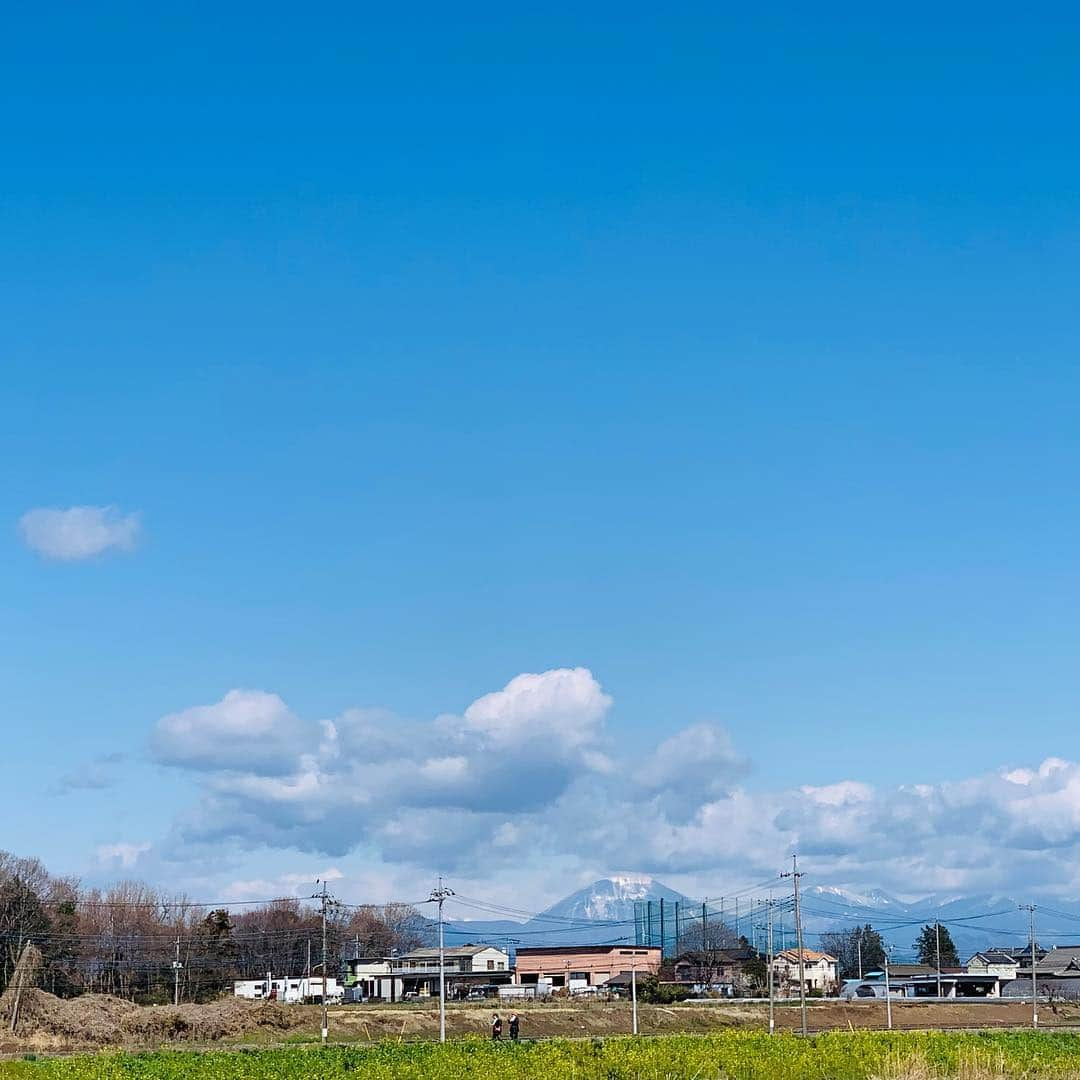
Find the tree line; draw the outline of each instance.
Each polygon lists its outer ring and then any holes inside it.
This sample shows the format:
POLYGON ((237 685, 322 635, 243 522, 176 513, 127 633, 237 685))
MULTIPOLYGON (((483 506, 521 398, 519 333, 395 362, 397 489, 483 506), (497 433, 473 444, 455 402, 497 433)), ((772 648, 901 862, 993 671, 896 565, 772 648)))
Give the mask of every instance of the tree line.
MULTIPOLYGON (((182 1000, 210 1000, 230 988, 234 979, 322 973, 322 914, 317 902, 291 899, 213 910, 137 881, 122 881, 106 889, 83 889, 77 879, 52 876, 39 860, 0 852, 0 992, 7 986, 23 948, 29 943, 40 949, 43 964, 40 986, 60 997, 90 992, 111 994, 144 1003, 172 1001, 178 954, 182 1000)), ((433 942, 431 924, 411 905, 393 903, 361 906, 330 904, 327 918, 328 976, 336 975, 344 955, 383 956, 433 942)))
MULTIPOLYGON (((837 958, 840 980, 860 978, 871 971, 880 971, 885 967, 886 947, 881 934, 869 924, 822 933, 820 937, 820 949, 837 958)), ((958 952, 947 927, 942 924, 930 924, 923 926, 914 943, 914 948, 918 962, 936 968, 940 962, 941 969, 961 966, 958 952)))

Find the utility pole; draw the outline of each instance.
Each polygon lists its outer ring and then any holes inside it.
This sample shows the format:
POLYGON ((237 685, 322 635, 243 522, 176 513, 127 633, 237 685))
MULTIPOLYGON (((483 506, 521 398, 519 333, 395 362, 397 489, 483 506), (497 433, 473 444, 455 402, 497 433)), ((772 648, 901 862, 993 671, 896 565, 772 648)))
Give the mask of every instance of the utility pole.
POLYGON ((773 931, 773 914, 774 902, 770 895, 768 902, 767 933, 767 969, 768 991, 768 1026, 769 1036, 773 1035, 775 1030, 774 1009, 774 987, 773 954, 774 950, 773 931))
POLYGON ((807 1034, 807 1020, 804 949, 800 901, 800 879, 803 874, 797 870, 797 854, 793 854, 793 871, 782 873, 780 877, 792 877, 794 884, 794 912, 798 960, 801 1019, 801 1032, 804 1038, 807 1034))
POLYGON ((637 949, 620 949, 620 955, 630 956, 631 970, 632 1025, 632 1034, 636 1036, 639 1032, 638 1021, 636 974, 637 957, 647 955, 647 950, 637 949))
POLYGON ((862 946, 863 929, 860 925, 857 932, 858 973, 858 977, 860 981, 863 979, 862 946))
POLYGON ((885 989, 887 1026, 888 1030, 892 1030, 892 1019, 891 998, 889 974, 889 946, 885 944, 884 953, 885 989))
POLYGON ((1032 970, 1032 1026, 1037 1029, 1038 1025, 1036 956, 1035 921, 1036 905, 1035 904, 1020 905, 1020 910, 1028 910, 1030 918, 1030 946, 1032 970))
POLYGON ((328 1037, 327 969, 328 961, 327 914, 329 898, 327 888, 327 883, 323 880, 321 892, 316 894, 314 898, 320 900, 321 908, 322 958, 322 1005, 321 1042, 325 1047, 328 1037))
POLYGON ((942 925, 940 919, 934 922, 934 953, 937 959, 935 966, 937 969, 937 1000, 941 1001, 942 991, 942 925))
POLYGON ((174 976, 174 1005, 179 1007, 180 1001, 180 981, 182 965, 180 958, 180 946, 181 942, 179 929, 175 941, 175 957, 173 962, 174 976))
POLYGON ((443 907, 445 900, 449 897, 455 895, 453 891, 444 885, 440 875, 437 889, 432 892, 429 901, 437 904, 438 912, 439 947, 439 996, 440 1042, 445 1042, 446 1038, 445 1011, 445 953, 443 907))

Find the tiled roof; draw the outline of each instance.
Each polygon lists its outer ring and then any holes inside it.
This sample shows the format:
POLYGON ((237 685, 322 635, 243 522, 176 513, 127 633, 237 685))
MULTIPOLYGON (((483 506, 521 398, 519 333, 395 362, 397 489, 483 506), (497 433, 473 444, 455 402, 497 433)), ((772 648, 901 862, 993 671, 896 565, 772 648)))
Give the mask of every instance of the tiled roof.
MULTIPOLYGON (((825 960, 831 963, 836 963, 836 958, 830 954, 810 949, 805 948, 802 950, 804 963, 825 960)), ((777 954, 777 959, 788 961, 797 964, 799 960, 799 949, 790 949, 777 954)))

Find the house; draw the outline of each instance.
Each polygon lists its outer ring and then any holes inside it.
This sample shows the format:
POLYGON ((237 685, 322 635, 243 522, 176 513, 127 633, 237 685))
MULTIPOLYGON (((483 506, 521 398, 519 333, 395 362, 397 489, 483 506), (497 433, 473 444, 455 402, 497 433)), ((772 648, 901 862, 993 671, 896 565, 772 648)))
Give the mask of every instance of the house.
MULTIPOLYGON (((238 980, 234 982, 234 996, 250 1000, 262 1001, 273 1000, 288 1004, 322 1002, 323 980, 321 976, 303 976, 268 978, 253 980, 238 980)), ((342 1001, 344 990, 335 977, 327 977, 326 982, 326 998, 329 1003, 342 1001)))
MULTIPOLYGON (((1055 946, 1048 951, 1036 950, 1036 986, 1041 997, 1054 997, 1080 1000, 1080 945, 1055 946)), ((1005 996, 1016 997, 1031 996, 1032 971, 1029 952, 1018 954, 1017 959, 1023 961, 1016 973, 1016 978, 1006 986, 1004 992, 1005 996)))
MULTIPOLYGON (((932 964, 912 963, 889 964, 889 971, 890 979, 895 981, 922 976, 936 975, 936 969, 932 964)), ((884 979, 884 972, 880 971, 872 974, 879 978, 884 979)))
POLYGON ((747 965, 759 956, 754 950, 747 947, 716 949, 683 952, 672 961, 669 970, 670 980, 673 984, 687 988, 694 993, 718 993, 728 996, 733 996, 746 990, 752 980, 747 974, 747 965))
POLYGON ((962 968, 943 968, 940 974, 934 969, 931 973, 909 976, 892 981, 892 971, 890 967, 890 988, 903 991, 904 996, 911 997, 971 998, 1000 997, 1003 980, 999 975, 988 973, 968 973, 962 968))
MULTIPOLYGON (((837 959, 830 954, 803 948, 802 953, 804 978, 806 991, 827 994, 836 993, 839 985, 837 959)), ((795 995, 799 993, 799 949, 789 949, 777 954, 773 961, 773 972, 779 992, 795 995)))
MULTIPOLYGON (((945 968, 939 976, 935 969, 925 972, 897 976, 890 965, 889 992, 890 997, 925 998, 998 998, 1007 980, 996 974, 970 973, 958 968, 945 968)), ((840 996, 846 999, 883 998, 885 994, 884 971, 869 972, 864 979, 845 980, 840 996)), ((907 967, 922 967, 926 965, 896 965, 907 967)))
POLYGON ((994 975, 1005 980, 1015 979, 1022 962, 1014 954, 1002 949, 989 949, 972 955, 966 966, 969 974, 994 975))
POLYGON ((526 986, 547 978, 553 988, 564 988, 573 992, 591 986, 602 986, 615 976, 636 970, 639 978, 659 974, 661 962, 661 948, 656 946, 595 945, 582 946, 518 947, 516 954, 516 982, 526 986))
MULTIPOLYGON (((443 951, 443 968, 447 998, 463 998, 472 990, 509 984, 514 980, 508 953, 493 946, 469 944, 464 946, 448 947, 443 951)), ((400 980, 402 995, 437 996, 439 992, 440 952, 439 948, 420 948, 390 960, 391 975, 400 980)))
POLYGON ((360 1001, 385 1001, 392 1002, 400 1000, 404 989, 402 979, 392 973, 393 958, 382 958, 354 957, 343 961, 345 991, 347 1000, 355 1002, 360 1001))

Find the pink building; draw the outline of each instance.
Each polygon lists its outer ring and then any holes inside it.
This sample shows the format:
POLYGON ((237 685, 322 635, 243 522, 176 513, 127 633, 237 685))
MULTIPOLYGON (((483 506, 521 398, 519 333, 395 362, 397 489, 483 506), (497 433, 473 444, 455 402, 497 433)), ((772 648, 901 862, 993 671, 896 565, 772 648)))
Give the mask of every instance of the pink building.
POLYGON ((516 951, 516 982, 525 985, 534 985, 541 979, 550 980, 552 986, 575 990, 588 986, 601 986, 613 977, 636 970, 640 976, 659 974, 661 962, 661 951, 660 947, 601 945, 594 946, 521 947, 516 951))

